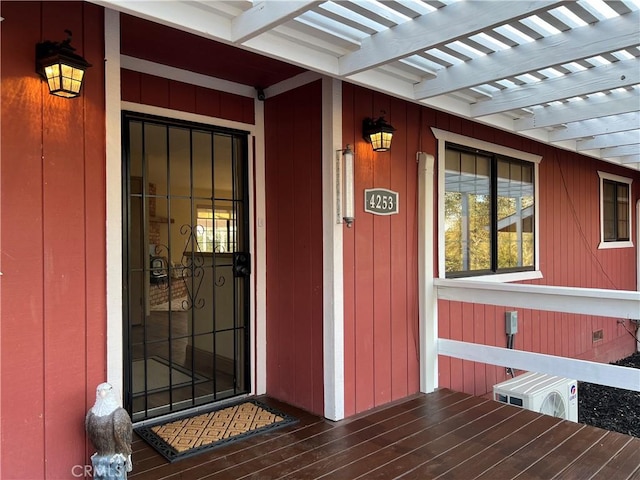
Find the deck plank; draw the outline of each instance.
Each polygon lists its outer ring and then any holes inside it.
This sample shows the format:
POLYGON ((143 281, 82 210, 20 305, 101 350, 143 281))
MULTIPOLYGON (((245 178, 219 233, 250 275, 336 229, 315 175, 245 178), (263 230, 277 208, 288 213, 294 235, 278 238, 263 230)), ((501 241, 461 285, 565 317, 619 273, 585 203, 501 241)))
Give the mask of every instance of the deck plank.
POLYGON ((638 458, 640 455, 640 439, 636 438, 632 438, 627 444, 610 459, 591 479, 594 480, 609 480, 613 479, 620 480, 625 480, 633 478, 637 479, 640 478, 640 467, 638 464, 638 458))
POLYGON ((559 479, 594 478, 610 480, 640 478, 640 439, 566 421, 445 389, 427 395, 420 394, 339 422, 332 422, 267 397, 260 400, 297 418, 299 423, 236 442, 171 464, 136 435, 132 445, 134 469, 128 476, 133 480, 246 480, 385 479, 470 479, 475 478, 500 479, 555 478, 559 479))
POLYGON ((426 442, 414 450, 398 456, 384 466, 366 474, 367 479, 383 479, 400 477, 411 479, 421 479, 430 478, 450 468, 462 459, 465 452, 465 446, 471 449, 473 439, 485 434, 497 425, 503 426, 507 420, 522 413, 514 409, 510 409, 503 406, 483 416, 456 429, 452 429, 448 432, 434 439, 426 438, 426 442))
POLYGON ((607 431, 593 428, 583 428, 573 437, 573 441, 569 441, 559 445, 554 450, 534 464, 528 469, 524 471, 528 476, 532 475, 539 478, 552 478, 572 463, 582 456, 583 453, 602 440, 607 431))
POLYGON ((559 445, 567 441, 585 426, 566 421, 562 421, 531 442, 525 447, 487 471, 476 478, 480 479, 515 478, 534 464, 547 455, 559 445))
POLYGON ((613 432, 608 432, 600 441, 584 452, 584 461, 575 461, 564 470, 554 477, 554 479, 561 480, 586 479, 590 477, 594 474, 594 465, 604 466, 608 461, 628 443, 633 439, 631 437, 613 432))
MULTIPOLYGON (((422 446, 440 438, 450 431, 455 430, 469 423, 471 414, 474 422, 477 418, 504 407, 496 402, 483 400, 480 404, 473 399, 461 412, 453 415, 446 415, 450 412, 445 411, 441 413, 447 416, 414 434, 393 442, 382 437, 385 447, 373 456, 358 459, 346 466, 331 473, 334 478, 347 478, 352 479, 364 477, 368 478, 375 478, 373 472, 400 457, 404 457, 422 446)), ((408 461, 413 457, 409 456, 405 459, 408 461)))
POLYGON ((418 412, 419 416, 413 420, 393 428, 387 429, 376 435, 369 435, 365 432, 352 438, 344 438, 336 442, 328 449, 321 449, 317 454, 318 459, 314 462, 299 466, 291 472, 281 479, 293 480, 311 478, 317 478, 326 473, 351 463, 356 459, 370 456, 375 454, 385 447, 385 442, 395 442, 423 429, 431 421, 437 421, 437 411, 454 408, 460 408, 453 406, 467 400, 468 396, 456 394, 441 402, 428 404, 418 412))
POLYGON ((296 456, 292 456, 283 462, 255 472, 247 478, 255 479, 260 478, 288 478, 292 479, 305 478, 313 478, 326 472, 328 468, 336 468, 339 464, 348 463, 355 457, 359 457, 365 454, 369 455, 381 448, 376 440, 385 435, 395 435, 399 438, 406 436, 409 428, 413 425, 421 425, 427 416, 432 416, 438 410, 466 399, 464 395, 455 394, 444 398, 439 402, 430 402, 410 411, 386 419, 381 417, 378 422, 356 432, 340 435, 340 430, 337 438, 314 449, 306 449, 296 456))
POLYGON ((461 459, 459 463, 449 470, 436 477, 444 479, 474 478, 480 475, 508 457, 516 453, 536 438, 560 422, 557 418, 540 415, 526 410, 517 418, 521 423, 514 426, 510 433, 492 444, 486 445, 484 449, 476 454, 465 459, 461 459))
MULTIPOLYGON (((473 431, 468 432, 463 428, 453 433, 459 440, 438 455, 431 456, 413 470, 409 471, 400 477, 404 480, 421 480, 427 478, 433 479, 465 463, 467 459, 474 457, 480 453, 485 451, 502 439, 509 436, 518 425, 528 425, 533 420, 527 415, 525 410, 519 409, 506 409, 496 411, 488 419, 486 430, 479 430, 479 422, 473 431)), ((464 476, 469 476, 468 468, 464 470, 464 476)))
MULTIPOLYGON (((331 451, 331 445, 337 442, 344 444, 345 440, 351 443, 355 441, 354 436, 366 430, 365 437, 368 437, 383 433, 396 423, 405 424, 420 418, 421 408, 404 412, 397 408, 382 411, 348 422, 336 424, 335 428, 322 434, 288 446, 258 458, 212 476, 210 480, 230 478, 241 478, 246 475, 249 479, 255 474, 257 478, 276 478, 284 475, 304 465, 318 460, 324 451, 331 451)), ((453 398, 464 399, 461 395, 453 398)), ((448 402, 447 398, 443 398, 442 402, 448 402)))

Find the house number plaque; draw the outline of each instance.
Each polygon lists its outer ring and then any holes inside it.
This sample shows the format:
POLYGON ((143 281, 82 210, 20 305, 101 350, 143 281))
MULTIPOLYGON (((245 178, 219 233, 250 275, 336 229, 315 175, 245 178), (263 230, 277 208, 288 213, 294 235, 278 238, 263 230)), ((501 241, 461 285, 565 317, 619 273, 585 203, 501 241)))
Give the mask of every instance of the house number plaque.
POLYGON ((375 189, 365 189, 365 211, 377 215, 388 215, 397 214, 399 211, 399 207, 398 203, 399 199, 399 193, 393 191, 381 188, 375 189))

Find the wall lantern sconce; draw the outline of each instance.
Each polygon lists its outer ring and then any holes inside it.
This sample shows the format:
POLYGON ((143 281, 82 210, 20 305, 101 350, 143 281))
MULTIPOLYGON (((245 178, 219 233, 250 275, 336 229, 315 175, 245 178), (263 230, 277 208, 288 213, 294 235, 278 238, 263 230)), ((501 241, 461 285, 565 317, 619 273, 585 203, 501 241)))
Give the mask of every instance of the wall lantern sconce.
POLYGON ((85 72, 87 68, 91 66, 83 57, 74 53, 75 49, 70 45, 71 39, 71 33, 68 29, 64 31, 68 34, 68 38, 60 43, 47 41, 36 44, 36 71, 47 83, 49 88, 50 94, 66 98, 72 98, 77 97, 80 93, 85 72))
POLYGON ((382 116, 375 120, 366 117, 363 122, 363 136, 366 141, 372 144, 372 147, 375 152, 384 152, 390 150, 393 134, 396 130, 393 126, 386 122, 386 121, 382 116))
POLYGON ((345 149, 336 151, 336 169, 338 173, 338 200, 337 204, 338 210, 338 223, 345 223, 347 227, 351 228, 355 219, 354 212, 354 154, 349 144, 345 149))

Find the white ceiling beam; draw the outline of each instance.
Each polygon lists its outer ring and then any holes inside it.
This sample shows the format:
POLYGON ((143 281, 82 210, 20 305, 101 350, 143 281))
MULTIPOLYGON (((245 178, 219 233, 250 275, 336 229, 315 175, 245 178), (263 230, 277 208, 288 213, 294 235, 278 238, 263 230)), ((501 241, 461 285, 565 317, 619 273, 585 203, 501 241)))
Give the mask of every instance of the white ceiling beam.
POLYGON ((308 1, 265 1, 258 4, 233 19, 231 23, 231 41, 235 43, 242 43, 282 24, 294 18, 311 9, 322 2, 306 0, 308 1))
POLYGON ((154 62, 125 55, 120 55, 120 61, 121 68, 154 76, 174 80, 182 83, 189 84, 251 98, 255 98, 255 87, 185 70, 167 65, 154 62))
POLYGON ((440 71, 435 79, 425 79, 414 87, 416 99, 422 99, 500 80, 534 71, 542 70, 550 66, 564 64, 602 54, 621 50, 639 45, 638 26, 640 22, 640 10, 613 19, 601 21, 596 24, 577 28, 541 39, 537 41, 493 53, 459 65, 455 65, 440 71))
POLYGON ((480 116, 528 107, 607 90, 611 90, 622 87, 628 87, 640 83, 640 59, 636 58, 630 60, 620 61, 607 65, 590 68, 586 70, 554 78, 503 90, 494 94, 491 100, 480 102, 471 107, 472 117, 480 116))
POLYGON ((196 7, 192 4, 185 2, 155 1, 118 1, 92 0, 93 3, 115 10, 191 33, 207 38, 229 43, 231 30, 231 20, 222 16, 196 7))
POLYGON ((561 2, 543 1, 493 2, 457 2, 378 33, 363 40, 360 49, 344 56, 340 60, 340 75, 347 76, 376 67, 428 49, 438 45, 442 45, 490 28, 544 11, 561 2))
POLYGON ((582 139, 577 141, 576 147, 578 151, 597 149, 640 143, 640 130, 631 130, 626 132, 620 132, 604 135, 600 135, 596 137, 587 139, 582 139))
MULTIPOLYGON (((397 77, 388 73, 381 69, 377 69, 359 73, 352 76, 347 80, 350 82, 369 88, 373 85, 376 85, 376 91, 387 93, 393 96, 408 99, 412 94, 412 83, 399 81, 397 77)), ((371 111, 372 115, 381 113, 378 111, 371 111)))
POLYGON ((266 32, 258 38, 253 38, 244 43, 242 47, 253 52, 273 58, 314 71, 336 77, 338 72, 338 60, 334 55, 316 50, 312 48, 283 37, 272 32, 266 32))
POLYGON ((631 91, 615 92, 607 95, 595 96, 583 100, 567 102, 561 105, 552 105, 539 109, 535 109, 532 116, 522 118, 514 120, 514 129, 518 131, 551 126, 601 117, 622 114, 637 111, 640 104, 640 91, 635 89, 631 91))
POLYGON ((615 157, 636 156, 640 156, 640 144, 633 145, 628 145, 605 148, 601 150, 601 155, 604 157, 615 157))
POLYGON ((632 164, 636 164, 636 168, 640 170, 640 155, 638 155, 634 156, 622 157, 618 159, 620 162, 626 166, 631 167, 632 164))
POLYGON ((554 142, 572 139, 584 138, 593 136, 636 130, 640 124, 640 112, 635 112, 622 115, 589 120, 567 124, 565 128, 549 132, 549 141, 554 142))

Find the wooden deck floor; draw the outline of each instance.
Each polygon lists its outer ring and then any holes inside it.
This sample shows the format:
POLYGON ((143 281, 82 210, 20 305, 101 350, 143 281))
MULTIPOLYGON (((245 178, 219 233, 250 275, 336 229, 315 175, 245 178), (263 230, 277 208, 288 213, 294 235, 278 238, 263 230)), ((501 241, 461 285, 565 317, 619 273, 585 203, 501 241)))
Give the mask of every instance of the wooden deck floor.
POLYGON ((443 389, 431 394, 414 396, 396 404, 336 423, 322 419, 268 398, 260 400, 298 417, 300 421, 295 425, 254 437, 205 453, 170 464, 139 438, 134 439, 134 468, 128 477, 133 480, 260 479, 397 479, 513 479, 640 479, 640 439, 550 417, 491 401, 443 389))

